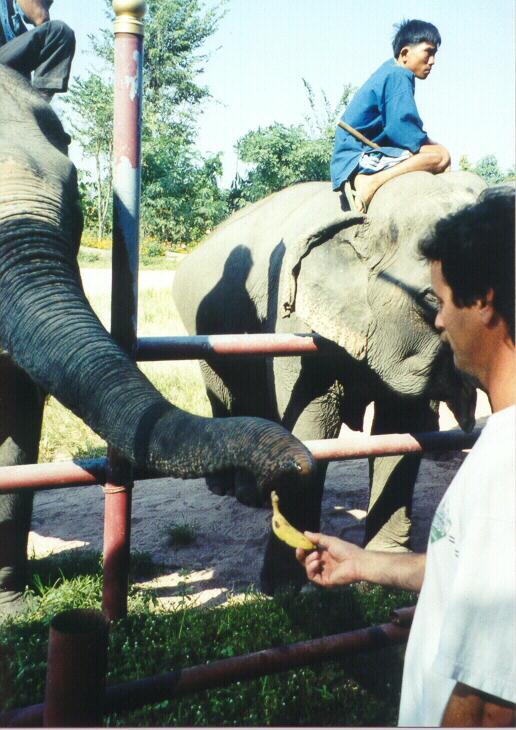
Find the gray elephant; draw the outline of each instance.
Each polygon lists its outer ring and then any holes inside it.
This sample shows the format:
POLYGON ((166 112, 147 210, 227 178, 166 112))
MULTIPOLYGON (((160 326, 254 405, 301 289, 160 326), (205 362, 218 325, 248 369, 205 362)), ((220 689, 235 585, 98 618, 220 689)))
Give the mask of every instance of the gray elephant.
MULTIPOLYGON (((245 466, 265 489, 289 487, 298 494, 312 470, 312 455, 283 427, 254 418, 218 420, 196 417, 178 409, 165 400, 117 345, 100 323, 84 296, 76 260, 82 228, 75 168, 66 156, 69 140, 52 108, 16 73, 0 65, 0 331, 0 466, 37 462, 44 396, 50 392, 133 463, 158 474, 191 478, 245 466)), ((32 506, 32 494, 25 492, 0 494, 0 617, 17 611, 22 607, 21 594, 25 580, 26 546, 32 506)))
MULTIPOLYGON (((418 256, 417 243, 439 218, 474 200, 486 185, 470 172, 435 175, 419 172, 402 176, 385 185, 375 196, 366 217, 344 210, 327 183, 303 183, 284 190, 239 211, 217 229, 188 257, 175 276, 174 299, 190 334, 269 333, 318 333, 326 340, 321 355, 236 360, 215 358, 201 365, 214 416, 257 415, 278 421, 301 439, 323 439, 337 437, 342 424, 361 430, 366 406, 374 401, 373 433, 437 430, 437 401, 447 401, 465 430, 473 428, 476 391, 455 370, 451 353, 434 328, 436 301, 430 289, 429 269, 418 256)), ((403 551, 409 548, 411 497, 421 458, 412 456, 375 458, 370 461, 370 494, 365 543, 370 548, 403 551)), ((311 495, 298 503, 297 526, 317 531, 326 464, 319 464, 311 495)), ((238 472, 226 475, 226 481, 210 480, 213 491, 235 490, 238 499, 252 505, 261 501, 249 479, 238 472)))

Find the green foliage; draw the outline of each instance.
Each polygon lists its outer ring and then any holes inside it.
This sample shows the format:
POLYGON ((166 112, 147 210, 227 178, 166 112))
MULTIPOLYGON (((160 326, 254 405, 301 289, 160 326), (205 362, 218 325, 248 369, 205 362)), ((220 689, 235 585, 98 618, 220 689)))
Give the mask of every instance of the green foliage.
MULTIPOLYGON (((197 118, 203 104, 210 98, 209 89, 197 82, 209 58, 202 51, 203 44, 213 34, 222 15, 221 4, 207 9, 201 0, 150 0, 147 4, 144 53, 144 111, 142 137, 142 226, 145 235, 171 245, 189 245, 196 242, 228 214, 226 194, 218 188, 217 177, 223 172, 219 156, 205 158, 195 150, 197 118)), ((94 158, 96 174, 95 188, 88 193, 96 202, 95 216, 99 239, 104 234, 110 209, 112 148, 112 86, 113 43, 111 29, 105 29, 90 40, 94 52, 107 70, 102 76, 92 71, 86 80, 76 79, 72 85, 68 101, 73 112, 74 130, 86 156, 94 158)), ((93 219, 91 207, 85 206, 86 224, 91 227, 93 219)), ((106 2, 106 15, 112 20, 111 2, 106 2)))
POLYGON ((224 193, 218 187, 217 176, 222 174, 222 164, 219 156, 203 159, 195 150, 192 144, 185 144, 181 138, 174 137, 170 128, 167 132, 148 140, 144 146, 144 155, 142 173, 142 222, 145 233, 175 246, 188 246, 199 241, 204 235, 227 216, 228 208, 224 193))
MULTIPOLYGON (((157 604, 152 591, 131 589, 128 617, 113 624, 110 631, 108 685, 226 658, 385 622, 393 608, 412 604, 416 598, 412 594, 359 584, 348 588, 332 590, 316 590, 305 595, 286 592, 271 600, 251 591, 242 602, 216 608, 189 608, 187 599, 177 610, 165 613, 156 611, 157 604)), ((161 702, 130 713, 122 713, 105 718, 109 726, 165 726, 396 725, 403 654, 395 648, 369 654, 359 654, 250 681, 238 681, 225 688, 199 692, 181 699, 161 702)), ((39 576, 34 594, 34 609, 26 616, 0 626, 0 705, 6 709, 38 702, 43 698, 49 621, 57 611, 80 606, 100 607, 101 597, 101 556, 76 549, 69 556, 62 554, 30 562, 33 575, 39 576)), ((141 563, 148 568, 148 557, 143 555, 141 563)))
POLYGON ((488 185, 494 185, 514 180, 515 174, 514 168, 502 171, 495 155, 488 155, 483 157, 474 165, 471 164, 466 155, 462 155, 459 161, 460 169, 473 172, 483 178, 488 185))
POLYGON ((113 85, 111 77, 106 78, 93 71, 87 79, 74 78, 66 97, 66 101, 71 111, 70 119, 73 135, 84 151, 85 155, 93 159, 95 171, 93 183, 88 179, 89 175, 83 171, 80 175, 80 190, 83 201, 82 206, 86 224, 96 223, 98 239, 102 238, 109 226, 108 222, 111 209, 112 187, 112 177, 111 172, 113 148, 113 85))
POLYGON ((239 140, 236 147, 239 159, 245 163, 254 165, 254 169, 250 172, 245 180, 237 181, 236 186, 241 197, 246 201, 256 201, 271 193, 298 182, 314 180, 325 180, 329 178, 329 165, 333 142, 327 138, 311 139, 303 126, 287 126, 277 123, 265 128, 249 132, 239 140))
POLYGON ((265 128, 249 132, 238 140, 236 147, 239 159, 252 167, 245 178, 237 177, 233 183, 229 201, 232 208, 237 208, 249 201, 254 202, 273 192, 299 182, 330 179, 329 168, 333 148, 335 131, 335 118, 339 110, 341 114, 355 90, 350 85, 346 85, 338 105, 333 109, 325 93, 321 91, 322 103, 318 102, 310 83, 303 79, 310 110, 303 124, 286 126, 279 123, 275 123, 265 128))
POLYGON ((191 545, 196 542, 196 533, 198 530, 198 525, 187 522, 182 522, 178 523, 175 523, 167 529, 167 544, 171 547, 182 547, 191 545))

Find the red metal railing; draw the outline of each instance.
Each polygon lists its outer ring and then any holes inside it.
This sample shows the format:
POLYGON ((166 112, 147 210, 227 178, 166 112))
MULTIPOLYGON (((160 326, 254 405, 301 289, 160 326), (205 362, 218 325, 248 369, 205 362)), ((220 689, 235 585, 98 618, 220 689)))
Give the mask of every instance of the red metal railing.
MULTIPOLYGON (((138 709, 146 705, 184 696, 203 690, 226 686, 236 681, 244 681, 343 656, 347 654, 377 650, 389 645, 397 645, 406 643, 415 608, 411 607, 392 612, 391 622, 371 627, 260 651, 124 683, 108 687, 103 697, 98 696, 103 683, 98 666, 90 668, 89 678, 82 674, 83 682, 77 682, 77 667, 84 653, 86 659, 92 654, 93 642, 96 641, 99 657, 105 657, 107 638, 98 615, 97 620, 97 635, 93 635, 93 616, 88 616, 88 633, 81 627, 70 627, 69 635, 50 633, 49 658, 54 658, 54 663, 49 665, 47 676, 47 690, 44 703, 0 713, 0 727, 40 727, 49 716, 60 725, 85 725, 97 723, 102 715, 138 709), (55 692, 48 692, 49 685, 57 684, 61 687, 67 684, 67 675, 70 679, 70 693, 75 697, 76 711, 75 716, 69 702, 63 706, 55 701, 55 692), (61 648, 62 656, 57 660, 57 648, 61 648), (97 697, 97 702, 91 707, 91 697, 97 697), (60 647, 53 645, 57 638, 60 647)), ((70 623, 72 612, 66 612, 66 622, 70 623)), ((59 616, 53 621, 59 625, 63 623, 59 616)), ((81 614, 77 621, 84 621, 81 614)))
POLYGON ((211 356, 263 356, 272 355, 276 357, 300 354, 319 354, 330 348, 335 348, 334 344, 314 333, 311 334, 254 334, 163 337, 150 337, 138 338, 135 353, 135 360, 142 361, 205 359, 211 356))
MULTIPOLYGON (((409 434, 391 434, 370 436, 361 432, 349 431, 337 439, 306 441, 305 445, 312 453, 317 460, 348 460, 373 456, 387 456, 411 453, 438 452, 471 448, 480 434, 481 429, 476 429, 468 434, 458 430, 409 434)), ((87 486, 106 483, 108 462, 105 458, 72 462, 59 462, 47 464, 10 466, 0 468, 0 491, 12 491, 21 489, 42 490, 87 486)), ((152 479, 156 476, 137 470, 134 475, 138 479, 152 479)))

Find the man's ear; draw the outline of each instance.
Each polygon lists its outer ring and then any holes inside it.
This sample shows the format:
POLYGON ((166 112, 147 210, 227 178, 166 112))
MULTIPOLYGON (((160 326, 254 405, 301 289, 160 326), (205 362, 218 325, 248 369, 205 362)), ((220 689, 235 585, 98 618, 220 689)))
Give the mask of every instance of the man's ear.
POLYGON ((486 326, 490 324, 495 316, 496 312, 494 305, 494 292, 492 288, 491 288, 486 292, 485 296, 478 300, 479 313, 482 321, 486 326))
POLYGON ((409 46, 404 46, 401 50, 397 59, 398 62, 405 63, 409 50, 409 46))

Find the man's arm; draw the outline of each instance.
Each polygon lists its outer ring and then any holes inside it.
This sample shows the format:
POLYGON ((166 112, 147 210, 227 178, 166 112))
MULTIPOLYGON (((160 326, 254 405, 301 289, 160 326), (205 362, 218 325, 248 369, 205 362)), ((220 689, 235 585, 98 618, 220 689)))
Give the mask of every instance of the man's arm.
POLYGON ((399 554, 365 550, 351 543, 332 537, 317 533, 306 532, 307 537, 319 548, 315 551, 307 553, 299 548, 296 552, 296 557, 305 567, 308 578, 316 584, 327 587, 352 583, 358 581, 364 581, 407 590, 420 591, 423 582, 426 560, 425 554, 409 553, 399 554))
POLYGON ((450 697, 441 722, 443 727, 513 727, 516 720, 515 705, 490 695, 481 692, 458 681, 450 697))
POLYGON ((17 0, 20 8, 29 22, 37 26, 41 25, 50 20, 49 8, 54 0, 17 0))

